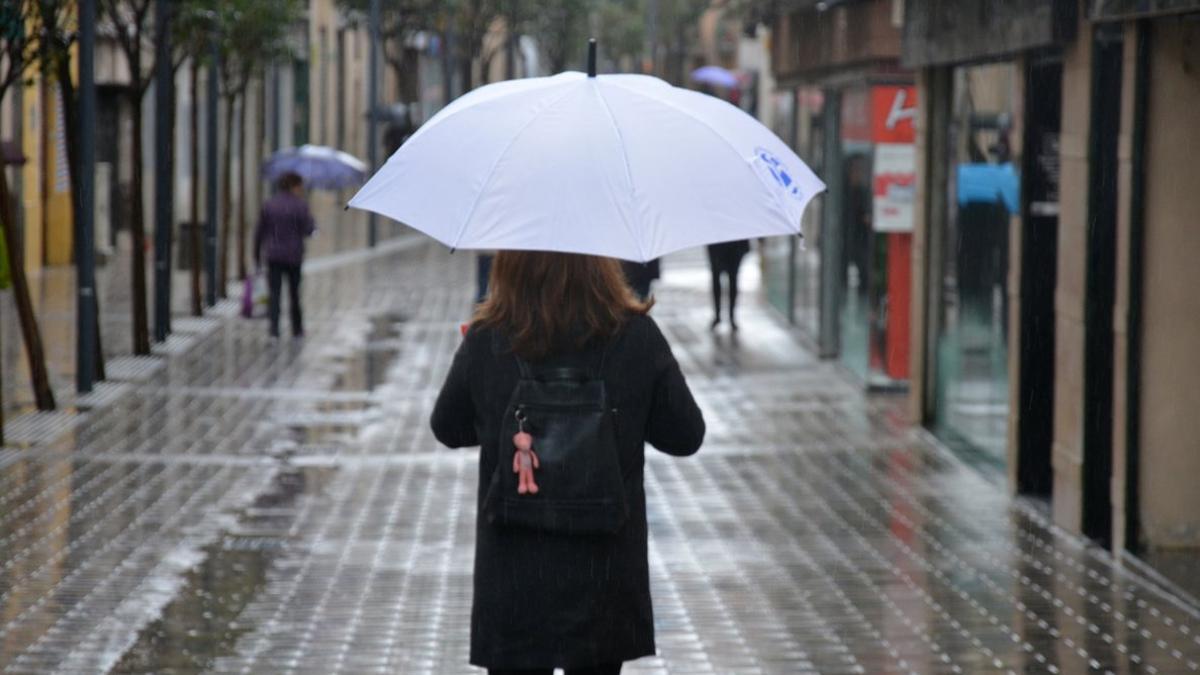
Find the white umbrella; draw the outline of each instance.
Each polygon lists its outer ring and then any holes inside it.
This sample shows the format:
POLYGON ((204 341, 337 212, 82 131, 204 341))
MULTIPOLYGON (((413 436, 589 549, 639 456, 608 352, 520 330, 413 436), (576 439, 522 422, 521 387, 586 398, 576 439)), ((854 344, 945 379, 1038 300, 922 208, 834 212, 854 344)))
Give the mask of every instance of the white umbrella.
POLYGON ((644 262, 677 250, 717 242, 766 236, 799 234, 803 207, 825 186, 788 146, 748 114, 717 98, 671 86, 656 78, 639 75, 605 75, 593 77, 572 71, 555 76, 508 81, 484 87, 458 99, 422 126, 360 190, 348 204, 405 222, 453 248, 543 250, 592 254, 644 262))

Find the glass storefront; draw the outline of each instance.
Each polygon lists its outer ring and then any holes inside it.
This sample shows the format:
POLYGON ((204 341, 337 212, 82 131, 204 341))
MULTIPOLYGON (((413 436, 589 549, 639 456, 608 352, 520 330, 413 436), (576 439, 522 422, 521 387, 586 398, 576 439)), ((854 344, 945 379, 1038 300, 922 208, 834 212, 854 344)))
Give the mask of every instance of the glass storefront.
MULTIPOLYGON (((821 228, 824 198, 818 195, 807 207, 802 224, 803 242, 793 240, 796 247, 794 255, 796 282, 793 304, 793 314, 797 325, 814 338, 818 335, 821 282, 821 228)), ((798 91, 797 140, 796 151, 817 175, 823 175, 825 168, 824 148, 825 144, 825 96, 823 90, 816 88, 803 88, 798 91)))
POLYGON ((1019 67, 1008 62, 955 68, 947 163, 947 217, 941 236, 940 301, 937 313, 936 382, 936 431, 952 443, 964 441, 1001 461, 1004 457, 1007 440, 1008 408, 1008 309, 1009 227, 1020 212, 1019 138, 1017 107, 1021 81, 1019 67))
POLYGON ((883 85, 861 86, 842 91, 840 130, 841 184, 842 284, 839 309, 840 355, 843 363, 872 386, 890 386, 907 380, 909 341, 908 318, 911 293, 910 252, 915 164, 913 116, 916 108, 915 91, 911 86, 883 85))
MULTIPOLYGON (((761 249, 763 260, 764 280, 768 301, 784 316, 815 338, 818 328, 820 281, 820 231, 822 199, 817 196, 806 209, 802 226, 804 241, 791 237, 776 237, 763 241, 761 249)), ((824 94, 819 88, 801 88, 777 93, 772 100, 773 131, 781 138, 789 142, 797 153, 819 176, 822 172, 822 156, 824 132, 824 94)))
POLYGON ((843 137, 841 148, 843 173, 842 178, 843 192, 841 221, 843 237, 843 290, 839 314, 840 328, 840 352, 843 363, 865 380, 868 375, 868 332, 879 291, 878 287, 879 273, 872 269, 874 237, 871 228, 872 201, 870 185, 872 145, 866 141, 849 140, 843 137))
MULTIPOLYGON (((763 281, 769 303, 785 317, 790 317, 788 306, 790 300, 791 268, 790 237, 772 237, 760 241, 760 252, 762 259, 763 281)), ((794 90, 782 90, 774 93, 769 102, 771 109, 771 129, 781 139, 791 145, 795 132, 792 126, 796 118, 796 96, 794 90)))

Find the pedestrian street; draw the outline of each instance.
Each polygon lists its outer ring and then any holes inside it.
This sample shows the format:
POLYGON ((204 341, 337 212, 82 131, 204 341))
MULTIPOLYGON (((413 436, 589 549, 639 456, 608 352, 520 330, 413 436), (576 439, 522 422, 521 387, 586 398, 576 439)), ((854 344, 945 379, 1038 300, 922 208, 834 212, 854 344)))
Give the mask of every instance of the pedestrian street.
MULTIPOLYGON (((307 338, 269 342, 264 321, 241 319, 230 307, 189 324, 190 344, 95 406, 85 418, 48 441, 0 449, 0 673, 472 673, 467 659, 477 472, 476 454, 439 447, 428 428, 429 412, 470 311, 476 260, 414 237, 391 240, 372 253, 348 253, 311 264, 304 281, 307 338)), ((739 332, 709 331, 708 278, 702 252, 666 257, 654 311, 705 414, 709 435, 697 456, 679 459, 648 451, 646 477, 657 656, 626 664, 626 673, 1200 673, 1200 611, 1085 540, 1052 527, 1046 505, 1008 496, 1004 476, 966 462, 908 423, 902 395, 868 394, 834 363, 821 360, 762 304, 753 258, 747 260, 739 332)))

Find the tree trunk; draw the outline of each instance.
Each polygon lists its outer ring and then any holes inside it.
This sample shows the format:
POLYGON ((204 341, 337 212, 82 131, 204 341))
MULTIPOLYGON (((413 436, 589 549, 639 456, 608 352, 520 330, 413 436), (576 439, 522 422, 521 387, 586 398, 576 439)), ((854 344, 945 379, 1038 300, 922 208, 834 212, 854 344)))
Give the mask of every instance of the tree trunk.
POLYGON ((132 106, 132 190, 130 206, 133 248, 132 255, 132 310, 133 354, 138 355, 148 355, 150 351, 146 289, 145 251, 146 245, 144 222, 143 186, 144 177, 143 162, 143 120, 140 89, 135 89, 130 99, 132 106))
POLYGON ((681 21, 676 22, 676 53, 674 81, 671 83, 681 87, 686 81, 686 66, 687 52, 686 25, 681 21))
POLYGON ((191 183, 190 187, 191 259, 191 307, 192 315, 198 317, 203 315, 203 307, 201 277, 201 269, 203 265, 202 240, 200 224, 199 139, 198 115, 200 108, 198 83, 200 74, 199 59, 193 58, 191 62, 191 79, 190 83, 191 111, 189 122, 190 144, 190 167, 191 183))
POLYGON ((248 275, 247 255, 246 246, 247 239, 246 200, 247 191, 246 186, 246 168, 249 144, 245 141, 247 130, 247 86, 241 93, 241 104, 239 112, 239 119, 240 159, 238 169, 238 184, 239 196, 237 212, 238 230, 238 244, 237 242, 239 280, 245 280, 248 275))
POLYGON ((444 96, 443 105, 447 105, 454 99, 452 77, 453 79, 453 70, 451 60, 450 42, 451 36, 450 31, 444 31, 441 35, 441 67, 444 86, 444 96))
POLYGON ((6 243, 13 293, 25 346, 37 408, 44 411, 54 410, 56 406, 46 369, 44 349, 25 274, 22 246, 15 230, 8 189, 6 172, 0 167, 0 225, 6 243))
POLYGON ((223 299, 227 297, 229 244, 231 229, 232 202, 231 198, 232 176, 232 162, 234 103, 233 95, 225 98, 225 115, 226 127, 222 183, 220 250, 218 261, 218 295, 223 299))
POLYGON ((463 58, 459 65, 461 69, 462 85, 464 94, 473 90, 473 63, 476 50, 472 48, 463 50, 463 58))
MULTIPOLYGON (((261 205, 265 200, 264 188, 265 182, 262 177, 262 164, 266 157, 267 99, 267 82, 265 66, 259 78, 260 86, 259 111, 259 119, 257 131, 257 148, 255 172, 257 203, 252 213, 256 213, 261 205)), ((253 260, 252 263, 256 270, 260 264, 259 260, 253 260)), ((344 75, 343 71, 340 76, 344 75)))
POLYGON ((100 327, 100 300, 97 293, 93 299, 94 311, 93 329, 95 338, 94 340, 95 346, 94 359, 96 367, 94 375, 97 381, 102 381, 107 379, 102 339, 100 327))
MULTIPOLYGON (((3 391, 3 359, 0 357, 0 448, 6 444, 4 433, 4 414, 3 391)), ((3 355, 2 333, 0 331, 0 355, 3 355)), ((0 313, 0 325, 2 325, 2 313, 0 313)), ((0 173, 4 170, 0 168, 0 173)))
MULTIPOLYGON (((414 99, 406 90, 404 66, 403 60, 391 62, 394 77, 396 82, 397 99, 403 103, 409 103, 420 98, 414 99)), ((409 112, 411 120, 411 109, 409 112)))
POLYGON ((517 23, 515 7, 511 7, 512 11, 509 16, 507 22, 507 29, 505 49, 505 78, 511 80, 516 78, 516 65, 517 43, 518 37, 517 32, 517 23))

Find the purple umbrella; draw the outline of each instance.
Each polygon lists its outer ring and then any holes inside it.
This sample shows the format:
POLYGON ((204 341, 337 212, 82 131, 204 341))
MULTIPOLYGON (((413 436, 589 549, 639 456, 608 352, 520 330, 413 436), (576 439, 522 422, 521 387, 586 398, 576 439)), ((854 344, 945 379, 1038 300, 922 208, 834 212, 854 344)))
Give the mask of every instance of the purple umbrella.
POLYGON ((712 65, 709 65, 698 68, 691 73, 691 80, 699 84, 704 84, 729 89, 736 88, 739 84, 739 79, 736 74, 724 68, 712 65))
POLYGON ((305 145, 298 148, 281 149, 265 162, 262 168, 263 178, 273 183, 287 173, 294 173, 300 176, 307 187, 318 189, 337 190, 362 184, 366 179, 367 164, 349 154, 326 146, 305 145))

